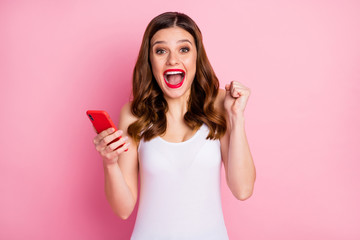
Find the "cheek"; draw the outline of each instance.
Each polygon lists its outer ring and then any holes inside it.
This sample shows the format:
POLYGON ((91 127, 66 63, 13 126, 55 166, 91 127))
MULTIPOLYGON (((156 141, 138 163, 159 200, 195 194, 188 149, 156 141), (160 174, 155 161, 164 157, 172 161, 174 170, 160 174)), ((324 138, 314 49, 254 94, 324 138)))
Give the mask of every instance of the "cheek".
POLYGON ((157 78, 160 74, 161 76, 161 69, 159 61, 152 59, 151 60, 151 65, 153 73, 153 75, 157 78))
POLYGON ((192 57, 187 60, 187 67, 189 71, 195 72, 196 70, 196 56, 194 57, 192 57))

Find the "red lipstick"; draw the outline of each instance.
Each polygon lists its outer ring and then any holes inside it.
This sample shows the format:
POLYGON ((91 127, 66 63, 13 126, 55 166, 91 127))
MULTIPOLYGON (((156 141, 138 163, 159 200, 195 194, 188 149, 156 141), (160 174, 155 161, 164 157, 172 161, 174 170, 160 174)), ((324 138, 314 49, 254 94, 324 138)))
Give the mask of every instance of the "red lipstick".
POLYGON ((185 71, 181 69, 169 69, 165 71, 163 75, 164 79, 165 82, 168 87, 173 88, 177 88, 181 87, 184 81, 185 77, 185 71), (178 79, 174 81, 177 83, 170 83, 169 79, 168 78, 172 79, 172 78, 176 79, 174 78, 178 79))

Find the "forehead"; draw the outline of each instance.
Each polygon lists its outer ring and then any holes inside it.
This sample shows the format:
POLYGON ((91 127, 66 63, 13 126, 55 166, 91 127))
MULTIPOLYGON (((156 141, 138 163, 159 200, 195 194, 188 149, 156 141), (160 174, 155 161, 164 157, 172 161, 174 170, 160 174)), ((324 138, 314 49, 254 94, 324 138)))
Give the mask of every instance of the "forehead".
POLYGON ((180 41, 178 40, 182 40, 186 39, 193 43, 195 42, 193 36, 187 31, 182 28, 178 27, 170 27, 172 28, 168 28, 162 29, 160 30, 155 33, 151 40, 151 45, 156 42, 159 41, 166 43, 174 43, 180 41))

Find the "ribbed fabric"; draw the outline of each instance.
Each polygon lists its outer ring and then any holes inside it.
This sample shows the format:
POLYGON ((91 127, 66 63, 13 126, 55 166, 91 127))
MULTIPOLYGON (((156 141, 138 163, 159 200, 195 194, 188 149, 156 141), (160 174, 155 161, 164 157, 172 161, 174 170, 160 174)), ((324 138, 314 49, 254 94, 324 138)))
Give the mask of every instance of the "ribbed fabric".
POLYGON ((146 141, 141 140, 138 147, 141 186, 139 198, 139 206, 136 220, 132 235, 130 240, 228 240, 227 232, 224 221, 221 203, 220 180, 221 159, 220 144, 219 140, 206 140, 209 130, 205 123, 189 140, 179 143, 168 142, 159 137, 146 141))

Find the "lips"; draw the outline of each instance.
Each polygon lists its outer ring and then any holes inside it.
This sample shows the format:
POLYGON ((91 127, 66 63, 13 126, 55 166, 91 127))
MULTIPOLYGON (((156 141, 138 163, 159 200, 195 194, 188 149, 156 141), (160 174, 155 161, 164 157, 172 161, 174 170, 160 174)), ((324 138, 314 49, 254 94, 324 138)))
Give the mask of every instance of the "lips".
POLYGON ((181 69, 169 69, 165 71, 163 75, 164 76, 164 80, 167 86, 171 88, 177 88, 181 87, 184 81, 185 77, 185 71, 181 69))

